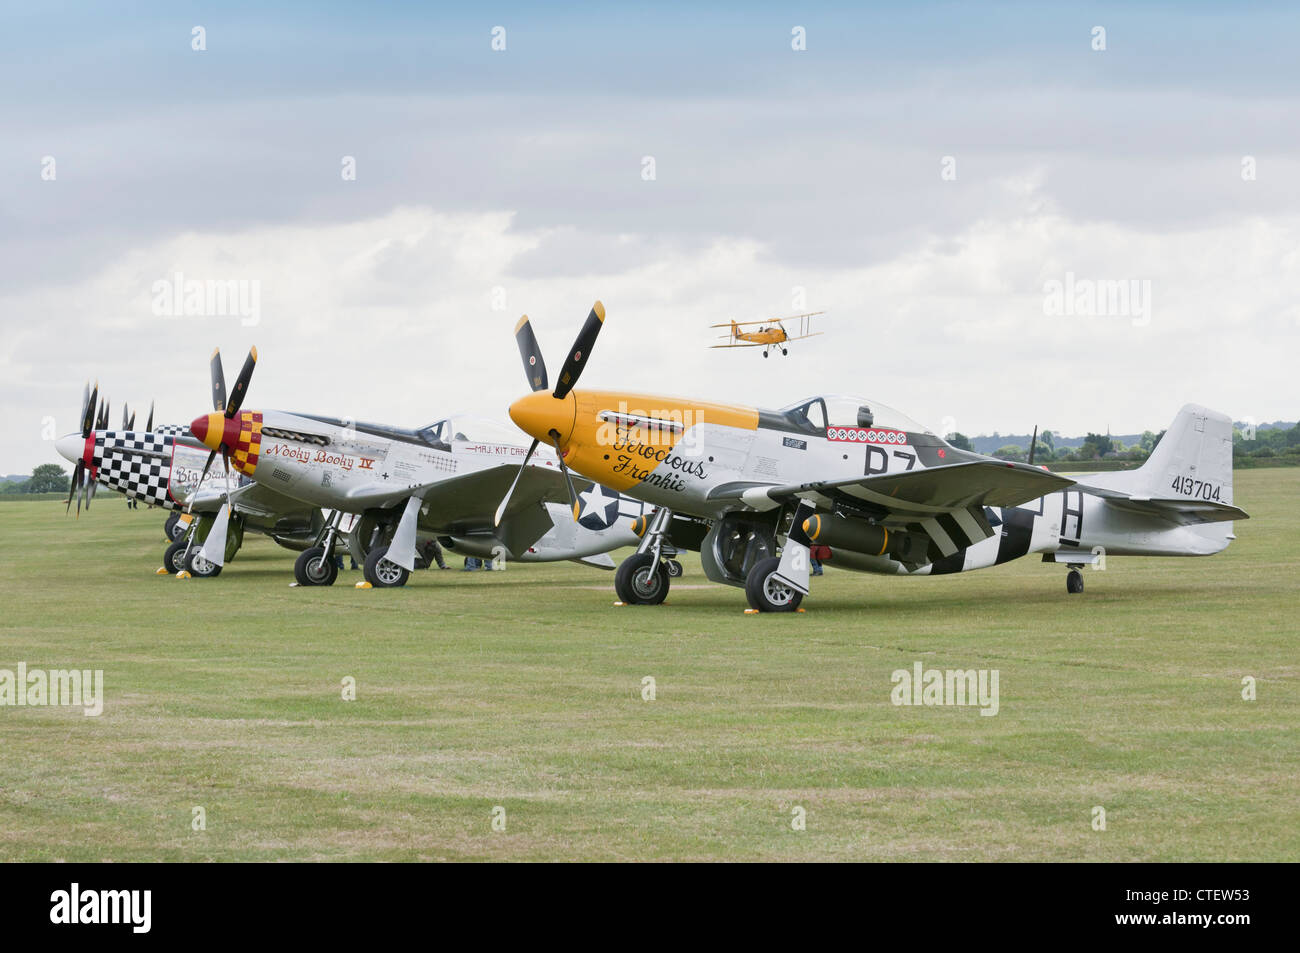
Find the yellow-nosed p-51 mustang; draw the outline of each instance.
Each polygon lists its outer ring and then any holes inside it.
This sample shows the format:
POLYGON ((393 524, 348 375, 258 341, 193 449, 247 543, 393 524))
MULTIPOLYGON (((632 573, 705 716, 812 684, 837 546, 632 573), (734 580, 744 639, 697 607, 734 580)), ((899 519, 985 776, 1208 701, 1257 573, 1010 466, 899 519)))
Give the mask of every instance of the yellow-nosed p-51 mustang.
POLYGON ((616 574, 616 590, 623 603, 659 603, 668 592, 670 572, 664 563, 680 549, 699 550, 705 574, 713 581, 744 588, 753 610, 794 611, 809 591, 809 546, 829 546, 835 567, 885 574, 936 575, 991 567, 1031 553, 1068 567, 1067 590, 1075 594, 1084 588, 1080 567, 1110 555, 1192 556, 1221 552, 1234 537, 1231 521, 1248 515, 1232 504, 1231 420, 1196 404, 1183 407, 1148 461, 1138 470, 1072 478, 962 450, 884 404, 854 397, 818 396, 775 410, 654 395, 574 389, 606 316, 598 301, 573 345, 553 392, 528 318, 516 326, 516 337, 533 392, 510 406, 511 418, 538 443, 554 446, 572 471, 659 508, 637 523, 641 543, 616 574))

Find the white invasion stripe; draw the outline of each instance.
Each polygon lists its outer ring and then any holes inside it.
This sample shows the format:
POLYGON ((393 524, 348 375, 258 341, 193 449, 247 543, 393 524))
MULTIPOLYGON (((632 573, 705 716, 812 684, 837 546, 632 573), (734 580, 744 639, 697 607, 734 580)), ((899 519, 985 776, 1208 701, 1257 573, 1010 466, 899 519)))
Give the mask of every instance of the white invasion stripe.
POLYGON ((972 512, 968 508, 952 512, 953 517, 967 536, 968 544, 975 544, 988 536, 972 512))
POLYGON ((957 552, 959 548, 934 518, 928 518, 921 521, 921 525, 924 530, 934 541, 944 556, 949 556, 957 552))

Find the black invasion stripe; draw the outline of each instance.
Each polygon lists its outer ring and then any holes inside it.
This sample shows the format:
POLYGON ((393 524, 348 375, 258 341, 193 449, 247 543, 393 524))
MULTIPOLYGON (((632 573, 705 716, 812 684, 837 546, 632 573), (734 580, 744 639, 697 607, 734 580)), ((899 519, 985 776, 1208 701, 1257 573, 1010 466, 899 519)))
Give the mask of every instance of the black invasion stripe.
POLYGON ((953 515, 949 513, 942 513, 937 515, 936 520, 959 550, 964 548, 974 542, 960 526, 953 515))
POLYGON ((1033 523, 1035 515, 1034 511, 1019 507, 1001 509, 1002 531, 995 563, 999 565, 1021 557, 1027 554, 1031 543, 1033 523))
POLYGON ((939 559, 931 564, 931 575, 941 575, 961 572, 964 566, 966 550, 962 548, 952 555, 939 559))

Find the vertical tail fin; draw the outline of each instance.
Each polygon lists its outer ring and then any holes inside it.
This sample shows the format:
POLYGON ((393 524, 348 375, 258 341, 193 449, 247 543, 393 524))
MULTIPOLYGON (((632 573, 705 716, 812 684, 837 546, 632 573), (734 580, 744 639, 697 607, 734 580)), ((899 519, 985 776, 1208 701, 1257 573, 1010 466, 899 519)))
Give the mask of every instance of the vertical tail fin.
POLYGON ((1228 504, 1233 502, 1232 440, 1233 426, 1229 416, 1198 405, 1188 404, 1180 410, 1148 460, 1137 470, 1124 475, 1133 479, 1123 487, 1134 495, 1166 499, 1182 497, 1228 504))

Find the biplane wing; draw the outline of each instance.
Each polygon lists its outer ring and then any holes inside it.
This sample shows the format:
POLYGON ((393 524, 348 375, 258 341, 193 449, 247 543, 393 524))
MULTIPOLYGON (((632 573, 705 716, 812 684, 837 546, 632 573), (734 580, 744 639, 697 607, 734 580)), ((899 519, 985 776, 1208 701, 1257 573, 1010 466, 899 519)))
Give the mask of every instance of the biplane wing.
POLYGON ((807 319, 819 315, 824 314, 826 312, 820 311, 794 315, 780 318, 771 318, 767 319, 743 322, 728 322, 720 324, 711 325, 710 328, 729 328, 733 326, 742 327, 758 325, 767 325, 781 322, 807 319))

